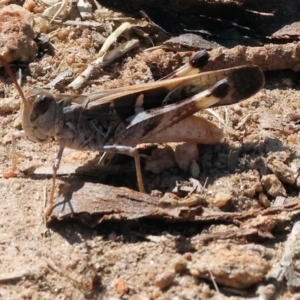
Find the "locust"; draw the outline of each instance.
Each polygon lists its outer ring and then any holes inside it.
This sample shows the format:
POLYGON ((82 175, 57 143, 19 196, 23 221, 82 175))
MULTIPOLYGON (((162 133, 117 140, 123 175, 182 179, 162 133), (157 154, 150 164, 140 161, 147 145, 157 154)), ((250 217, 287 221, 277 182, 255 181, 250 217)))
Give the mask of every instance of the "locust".
MULTIPOLYGON (((54 163, 51 190, 44 216, 49 216, 53 208, 56 178, 63 152, 66 147, 73 149, 125 154, 134 157, 138 187, 141 192, 145 192, 141 168, 139 153, 136 146, 142 143, 160 143, 193 141, 197 143, 212 144, 218 143, 223 136, 223 130, 206 119, 193 115, 203 109, 232 104, 248 98, 258 92, 264 85, 264 75, 259 67, 249 65, 208 72, 200 72, 210 58, 206 51, 200 51, 195 54, 188 63, 159 81, 114 89, 85 95, 52 94, 47 90, 40 88, 33 88, 23 95, 21 88, 17 86, 22 102, 22 122, 23 130, 14 133, 12 139, 12 173, 16 172, 16 139, 26 136, 34 142, 43 143, 55 138, 60 147, 54 163)), ((4 59, 0 56, 0 61, 12 78, 14 74, 4 59)))

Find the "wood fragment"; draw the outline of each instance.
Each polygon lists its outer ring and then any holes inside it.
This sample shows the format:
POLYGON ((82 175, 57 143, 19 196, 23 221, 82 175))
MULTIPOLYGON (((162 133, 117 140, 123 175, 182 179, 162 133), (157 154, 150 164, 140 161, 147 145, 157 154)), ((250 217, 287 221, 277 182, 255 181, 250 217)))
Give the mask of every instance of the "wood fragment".
POLYGON ((105 29, 107 25, 96 21, 85 20, 87 21, 75 20, 67 20, 62 22, 61 20, 53 20, 53 22, 51 23, 58 24, 68 26, 74 26, 87 27, 91 27, 97 29, 101 28, 105 29))
MULTIPOLYGON (((269 44, 259 47, 255 47, 239 46, 229 49, 221 47, 208 51, 210 58, 206 66, 201 71, 203 72, 234 67, 244 65, 257 65, 264 71, 270 71, 286 69, 291 69, 295 71, 300 71, 300 42, 296 43, 276 44, 269 44)), ((144 52, 143 58, 151 68, 151 71, 155 74, 159 74, 169 69, 180 56, 160 49, 153 51, 149 56, 149 52, 144 52), (165 62, 163 66, 159 61, 165 62), (153 65, 153 61, 158 62, 153 65), (169 61, 170 66, 166 65, 169 61)), ((192 56, 194 52, 187 52, 186 56, 192 56)))
POLYGON ((243 65, 257 65, 264 71, 268 71, 284 69, 291 69, 295 71, 300 71, 300 42, 297 43, 277 44, 268 44, 261 47, 256 47, 238 46, 231 49, 219 48, 214 49, 209 52, 210 56, 210 59, 208 63, 203 69, 203 71, 207 71, 233 67, 243 65))
POLYGON ((202 234, 194 238, 193 237, 192 244, 197 245, 201 243, 206 243, 210 241, 215 240, 222 239, 220 240, 230 239, 234 239, 245 238, 253 236, 257 236, 270 239, 275 237, 270 233, 262 232, 259 229, 255 228, 248 228, 244 229, 238 228, 236 229, 231 229, 220 232, 203 234, 203 232, 202 234))
MULTIPOLYGON (((241 212, 220 212, 200 206, 192 207, 161 208, 158 206, 159 198, 125 188, 120 188, 99 184, 89 183, 80 181, 74 182, 70 185, 65 187, 61 196, 54 202, 56 203, 51 214, 50 219, 56 219, 61 220, 71 217, 76 217, 84 223, 92 227, 106 220, 135 220, 143 218, 150 218, 177 221, 201 222, 206 221, 220 221, 231 222, 233 219, 238 220, 244 220, 250 218, 254 218, 259 215, 271 215, 280 213, 283 211, 296 211, 300 210, 300 202, 294 202, 286 205, 280 206, 241 212)), ((264 235, 256 229, 258 235, 264 235)), ((268 238, 273 237, 268 234, 268 238)))
POLYGON ((72 70, 71 69, 67 69, 69 70, 66 70, 57 75, 55 78, 42 88, 51 89, 55 88, 58 84, 59 84, 69 79, 70 79, 73 74, 72 70))
POLYGON ((40 270, 38 269, 36 270, 25 270, 17 271, 10 273, 4 273, 0 274, 0 283, 7 283, 13 281, 21 280, 25 278, 33 276, 37 276, 40 272, 40 270))
POLYGON ((184 220, 194 219, 196 214, 202 214, 202 207, 187 208, 164 209, 157 206, 159 198, 125 188, 122 187, 118 188, 101 184, 86 183, 78 181, 64 187, 63 195, 58 198, 51 214, 51 219, 63 219, 72 216, 77 217, 89 225, 93 226, 106 220, 110 220, 114 219, 119 220, 133 220, 147 217, 184 220))

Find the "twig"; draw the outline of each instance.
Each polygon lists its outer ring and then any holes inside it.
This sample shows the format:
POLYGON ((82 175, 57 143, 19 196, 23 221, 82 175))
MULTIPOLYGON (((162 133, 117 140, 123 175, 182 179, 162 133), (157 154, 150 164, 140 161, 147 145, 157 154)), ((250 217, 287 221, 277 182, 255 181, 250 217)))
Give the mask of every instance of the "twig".
POLYGON ((261 47, 256 47, 238 46, 231 49, 226 49, 221 47, 214 49, 209 52, 210 56, 210 59, 207 65, 203 69, 203 71, 215 70, 234 67, 242 65, 258 65, 262 70, 266 71, 284 69, 292 69, 295 71, 300 71, 300 42, 296 43, 278 44, 268 44, 261 47))
POLYGON ((225 124, 225 122, 223 118, 215 111, 213 109, 207 108, 206 111, 208 112, 213 116, 223 125, 225 124))
POLYGON ((36 272, 29 270, 23 270, 18 272, 18 271, 10 273, 6 273, 0 274, 0 283, 4 283, 12 281, 21 280, 24 278, 32 276, 37 276, 35 275, 39 272, 37 270, 36 272))
MULTIPOLYGON (((219 47, 208 52, 210 56, 210 58, 206 66, 201 69, 202 72, 224 69, 244 65, 257 65, 264 71, 280 70, 285 69, 291 69, 295 71, 300 71, 300 42, 296 43, 278 44, 269 44, 259 47, 237 46, 231 49, 227 49, 223 47, 219 47)), ((143 57, 148 64, 153 63, 154 56, 159 56, 161 61, 172 61, 176 59, 175 55, 169 52, 166 52, 160 49, 155 51, 158 53, 152 52, 152 56, 145 52, 143 57)))
POLYGON ((85 71, 76 78, 68 86, 69 88, 76 89, 80 88, 88 79, 93 73, 100 68, 102 68, 131 50, 139 45, 139 41, 134 39, 123 43, 118 46, 114 49, 108 53, 107 52, 109 48, 123 32, 131 27, 131 23, 125 22, 114 31, 106 40, 102 46, 99 52, 99 57, 87 67, 85 71))
POLYGON ((51 81, 46 85, 43 87, 47 89, 52 89, 56 87, 57 85, 58 84, 68 79, 70 79, 73 74, 72 70, 68 69, 59 74, 51 81))
POLYGON ((50 21, 51 24, 55 18, 64 10, 62 9, 65 9, 68 4, 69 1, 67 0, 62 0, 61 5, 50 21))
POLYGON ((127 22, 125 22, 120 26, 113 32, 110 35, 106 40, 102 46, 99 52, 99 57, 104 56, 104 55, 108 50, 111 45, 116 42, 117 39, 123 32, 131 27, 131 24, 127 22))
POLYGON ((131 40, 123 43, 114 49, 110 52, 101 57, 100 57, 90 64, 83 73, 82 73, 76 78, 68 85, 68 88, 76 89, 80 88, 95 71, 109 64, 118 58, 122 56, 131 50, 139 46, 139 41, 135 39, 131 40))
POLYGON ((105 24, 95 21, 89 21, 71 20, 67 20, 63 22, 59 20, 53 20, 53 23, 68 26, 73 26, 88 27, 92 27, 96 29, 101 28, 105 28, 106 26, 105 24))
POLYGON ((209 273, 213 284, 215 289, 218 293, 220 292, 214 277, 212 273, 211 272, 211 271, 207 265, 207 269, 209 273))

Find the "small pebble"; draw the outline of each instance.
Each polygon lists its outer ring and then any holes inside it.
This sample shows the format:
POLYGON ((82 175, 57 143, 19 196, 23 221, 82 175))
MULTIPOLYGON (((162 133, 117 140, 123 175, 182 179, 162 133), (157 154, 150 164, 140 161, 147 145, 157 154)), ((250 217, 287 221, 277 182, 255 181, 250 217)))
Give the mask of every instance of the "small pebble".
POLYGON ((127 293, 129 289, 127 284, 124 279, 120 278, 118 278, 114 283, 114 287, 117 292, 117 293, 122 294, 127 293))
POLYGON ((267 196, 263 193, 259 193, 258 200, 259 198, 259 203, 265 208, 271 207, 270 206, 270 202, 267 196))
POLYGON ((178 255, 172 259, 170 263, 171 267, 174 268, 175 272, 181 272, 187 269, 187 261, 182 255, 178 255))
POLYGON ((183 256, 186 260, 191 261, 192 259, 192 253, 191 252, 187 252, 183 254, 183 256))
POLYGON ((190 171, 191 176, 194 178, 198 177, 200 173, 200 168, 198 164, 194 159, 191 164, 189 169, 190 171))
POLYGON ((215 196, 212 198, 208 198, 207 201, 211 205, 219 208, 224 206, 232 199, 232 195, 230 193, 222 192, 217 192, 215 196))
POLYGON ((176 146, 175 153, 175 160, 178 166, 182 171, 186 172, 189 170, 190 166, 195 159, 195 161, 199 160, 199 154, 197 144, 194 142, 189 142, 185 143, 179 144, 176 146))
POLYGON ((115 232, 111 232, 108 236, 108 240, 112 241, 116 241, 117 237, 117 234, 115 232))
POLYGON ((275 198, 278 196, 287 196, 286 191, 284 187, 277 177, 273 174, 268 175, 262 176, 261 181, 261 183, 263 187, 267 192, 270 195, 275 198))
POLYGON ((276 291, 276 287, 272 284, 267 284, 269 285, 260 285, 257 290, 256 293, 256 295, 260 296, 261 299, 269 300, 270 299, 275 295, 276 291))
POLYGON ((288 166, 282 162, 276 159, 272 158, 271 158, 267 160, 267 165, 269 168, 276 176, 280 181, 290 184, 294 184, 297 176, 297 172, 294 172, 293 169, 288 166))
POLYGON ((158 274, 156 277, 155 281, 155 285, 161 289, 162 290, 170 286, 173 282, 175 278, 176 274, 173 270, 167 269, 162 274, 158 274))
POLYGON ((300 190, 300 176, 298 176, 296 180, 296 185, 300 190))

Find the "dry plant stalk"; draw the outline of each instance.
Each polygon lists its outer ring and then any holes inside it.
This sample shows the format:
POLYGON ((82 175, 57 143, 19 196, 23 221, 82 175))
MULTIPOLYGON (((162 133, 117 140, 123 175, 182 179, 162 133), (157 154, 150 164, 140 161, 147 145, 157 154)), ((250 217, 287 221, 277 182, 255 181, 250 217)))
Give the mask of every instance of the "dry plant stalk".
POLYGON ((125 154, 134 157, 139 190, 145 192, 142 176, 139 153, 136 148, 139 143, 177 142, 192 141, 197 143, 212 144, 218 143, 224 132, 214 124, 202 118, 193 115, 201 109, 232 104, 248 98, 260 90, 264 84, 264 75, 258 66, 245 66, 204 73, 195 74, 195 68, 199 72, 208 62, 209 57, 206 51, 199 51, 191 60, 183 77, 178 77, 176 71, 172 76, 173 78, 151 83, 115 89, 87 95, 54 95, 44 89, 35 88, 27 92, 24 96, 9 66, 1 55, 0 60, 13 80, 21 96, 23 106, 22 115, 23 130, 13 134, 13 162, 12 169, 5 176, 12 176, 16 169, 15 148, 17 138, 25 136, 36 142, 46 142, 53 137, 58 141, 59 148, 53 168, 53 177, 50 196, 44 216, 48 216, 53 209, 56 176, 65 147, 81 150, 87 150, 125 154))
POLYGON ((99 57, 87 67, 85 71, 82 73, 69 84, 68 87, 76 90, 80 88, 90 77, 94 73, 105 66, 122 56, 133 49, 139 46, 139 41, 134 39, 123 43, 108 53, 107 52, 109 48, 112 44, 116 42, 117 38, 125 31, 131 27, 130 23, 126 22, 120 26, 113 32, 111 34, 106 40, 102 46, 99 52, 99 57))

